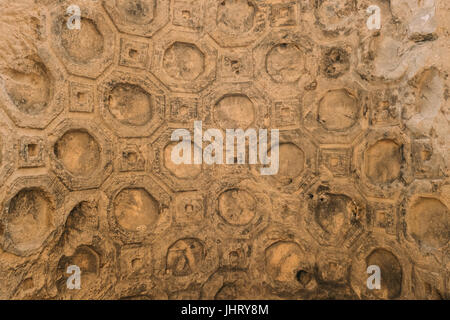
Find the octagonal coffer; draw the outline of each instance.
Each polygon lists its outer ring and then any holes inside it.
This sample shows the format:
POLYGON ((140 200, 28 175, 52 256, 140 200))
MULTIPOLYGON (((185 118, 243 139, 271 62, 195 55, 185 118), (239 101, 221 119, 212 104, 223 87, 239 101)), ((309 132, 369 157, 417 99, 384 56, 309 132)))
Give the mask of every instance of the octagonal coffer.
POLYGON ((94 4, 87 2, 82 2, 79 6, 81 12, 79 28, 74 27, 68 28, 68 22, 71 16, 67 14, 68 5, 61 5, 52 9, 49 19, 50 41, 54 51, 61 60, 69 73, 77 76, 95 79, 102 74, 107 67, 112 64, 113 60, 116 41, 116 35, 113 27, 103 12, 98 9, 94 4))
POLYGON ((154 54, 153 59, 152 70, 157 77, 174 92, 184 92, 197 93, 204 89, 215 79, 216 75, 217 51, 211 39, 192 32, 185 32, 173 30, 169 30, 155 36, 154 54))
POLYGON ((112 172, 112 159, 111 134, 100 126, 89 121, 73 120, 65 120, 56 126, 49 138, 48 148, 51 161, 51 168, 69 189, 74 190, 80 190, 99 187, 102 183, 112 172))
POLYGON ((39 47, 37 54, 31 55, 24 57, 18 58, 6 67, 1 69, 0 84, 0 95, 1 105, 14 123, 19 127, 42 129, 46 127, 54 118, 62 112, 66 103, 68 90, 63 69, 55 60, 55 57, 45 47, 39 47))
POLYGON ((0 244, 4 250, 19 256, 23 257, 32 255, 42 250, 54 234, 56 229, 63 224, 64 218, 64 202, 67 191, 61 183, 53 176, 31 176, 21 177, 15 180, 8 188, 0 216, 0 224, 2 227, 2 233, 0 239, 0 244))
POLYGON ((114 71, 108 75, 99 86, 99 100, 102 115, 110 129, 116 133, 121 137, 143 137, 150 136, 163 122, 165 114, 166 104, 166 95, 157 79, 148 74, 139 73, 134 75, 121 71, 114 71))
POLYGON ((169 20, 169 13, 170 1, 164 0, 109 0, 107 1, 103 1, 103 5, 116 26, 121 32, 133 35, 149 37, 151 36, 167 24, 169 20))

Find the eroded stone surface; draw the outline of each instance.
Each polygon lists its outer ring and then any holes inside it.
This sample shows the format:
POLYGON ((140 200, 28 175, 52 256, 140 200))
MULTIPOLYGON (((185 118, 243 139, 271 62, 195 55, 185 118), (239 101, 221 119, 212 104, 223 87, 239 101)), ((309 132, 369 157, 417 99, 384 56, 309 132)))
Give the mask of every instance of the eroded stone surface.
MULTIPOLYGON (((68 29, 66 9, 75 3, 61 0, 0 1, 0 299, 450 299, 449 237, 449 73, 448 44, 450 3, 445 0, 314 0, 145 0, 77 1, 81 10, 80 29, 68 29), (176 163, 171 159, 177 143, 169 139, 174 129, 193 131, 193 122, 201 120, 205 129, 280 130, 278 173, 263 178, 259 171, 268 164, 202 164, 176 163), (367 288, 367 267, 375 265, 381 269, 381 290, 367 288), (77 265, 81 271, 81 290, 67 288, 67 267, 77 265), (381 29, 368 29, 368 6, 380 7, 381 29)), ((211 142, 192 142, 189 157, 192 161, 211 142)), ((275 149, 268 143, 269 159, 275 149)), ((245 161, 249 158, 247 142, 245 161)))
POLYGON ((44 64, 29 58, 16 61, 14 64, 2 71, 2 76, 5 82, 5 89, 15 106, 21 111, 27 114, 33 115, 37 115, 47 107, 53 94, 53 82, 52 77, 44 64))
POLYGON ((92 20, 81 18, 81 26, 80 30, 71 30, 64 26, 61 27, 62 32, 61 37, 61 42, 68 55, 75 61, 80 63, 84 63, 97 58, 102 54, 104 44, 103 37, 92 20))
POLYGON ((114 201, 114 211, 118 224, 127 231, 145 231, 152 228, 159 216, 159 203, 144 189, 141 188, 137 189, 124 189, 117 195, 114 201))
POLYGON ((140 87, 135 85, 127 84, 119 84, 111 90, 109 98, 109 109, 112 115, 118 120, 126 125, 135 126, 140 126, 149 122, 152 117, 152 103, 150 94, 140 87))
POLYGON ((403 274, 401 265, 396 256, 392 253, 384 249, 375 249, 366 259, 367 266, 376 265, 380 267, 381 273, 385 275, 382 282, 382 286, 379 292, 374 292, 378 297, 386 299, 393 299, 399 297, 401 293, 402 287, 402 280, 403 274))
POLYGON ((175 42, 167 49, 164 55, 163 64, 165 70, 172 78, 180 80, 195 80, 204 70, 204 55, 195 44, 183 42, 175 42))
POLYGON ((349 92, 344 89, 339 90, 334 90, 326 93, 319 103, 318 120, 327 130, 334 131, 342 131, 348 129, 355 124, 359 116, 359 108, 358 103, 354 97, 349 92))
POLYGON ((447 245, 449 241, 449 233, 450 213, 448 208, 442 202, 437 199, 432 198, 420 197, 416 201, 411 207, 407 214, 407 220, 408 230, 417 242, 426 246, 437 248, 447 245))
POLYGON ((62 163, 66 170, 75 175, 81 175, 85 176, 88 175, 98 168, 100 161, 100 147, 95 139, 88 132, 76 130, 72 130, 65 133, 57 142, 54 147, 54 152, 56 156, 62 163))
POLYGON ((366 172, 365 172, 369 179, 375 183, 390 183, 399 178, 402 159, 402 147, 392 140, 385 139, 378 141, 368 149, 365 154, 366 172))
POLYGON ((232 225, 246 225, 254 218, 255 214, 256 204, 256 200, 249 192, 245 190, 236 189, 232 189, 224 192, 219 196, 218 204, 219 208, 219 212, 222 218, 228 223, 232 225))
POLYGON ((34 250, 40 248, 54 227, 52 224, 52 204, 45 192, 37 188, 23 189, 11 200, 8 212, 8 216, 5 222, 7 234, 14 247, 21 251, 34 250))
POLYGON ((214 117, 221 128, 225 129, 240 128, 247 129, 250 125, 254 123, 255 117, 255 107, 253 103, 246 95, 240 94, 231 94, 223 97, 217 102, 214 111, 214 117))

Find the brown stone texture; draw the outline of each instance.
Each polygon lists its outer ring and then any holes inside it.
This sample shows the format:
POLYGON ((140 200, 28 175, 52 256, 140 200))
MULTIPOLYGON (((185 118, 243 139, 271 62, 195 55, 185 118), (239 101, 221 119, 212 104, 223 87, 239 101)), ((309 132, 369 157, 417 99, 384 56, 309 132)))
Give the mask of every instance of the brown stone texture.
POLYGON ((4 0, 0 1, 0 299, 450 299, 449 68, 450 2, 444 0, 4 0), (280 170, 276 176, 261 176, 258 165, 175 165, 171 159, 171 134, 176 127, 193 131, 193 121, 202 119, 204 128, 280 129, 280 170), (366 285, 368 265, 381 267, 381 290, 370 290, 366 285), (81 290, 69 290, 66 285, 70 264, 81 268, 81 290), (69 29, 66 24, 72 14, 66 11, 74 3, 81 8, 81 29, 69 29), (368 30, 368 6, 380 7, 381 29, 368 30))

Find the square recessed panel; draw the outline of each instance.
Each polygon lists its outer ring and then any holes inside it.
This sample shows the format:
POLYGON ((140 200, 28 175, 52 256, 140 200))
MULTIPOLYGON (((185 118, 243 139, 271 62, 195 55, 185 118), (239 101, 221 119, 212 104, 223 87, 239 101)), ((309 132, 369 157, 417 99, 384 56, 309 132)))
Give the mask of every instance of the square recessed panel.
POLYGON ((94 90, 95 90, 94 86, 73 82, 71 82, 69 86, 70 93, 70 104, 69 109, 71 112, 90 113, 94 111, 94 90))

